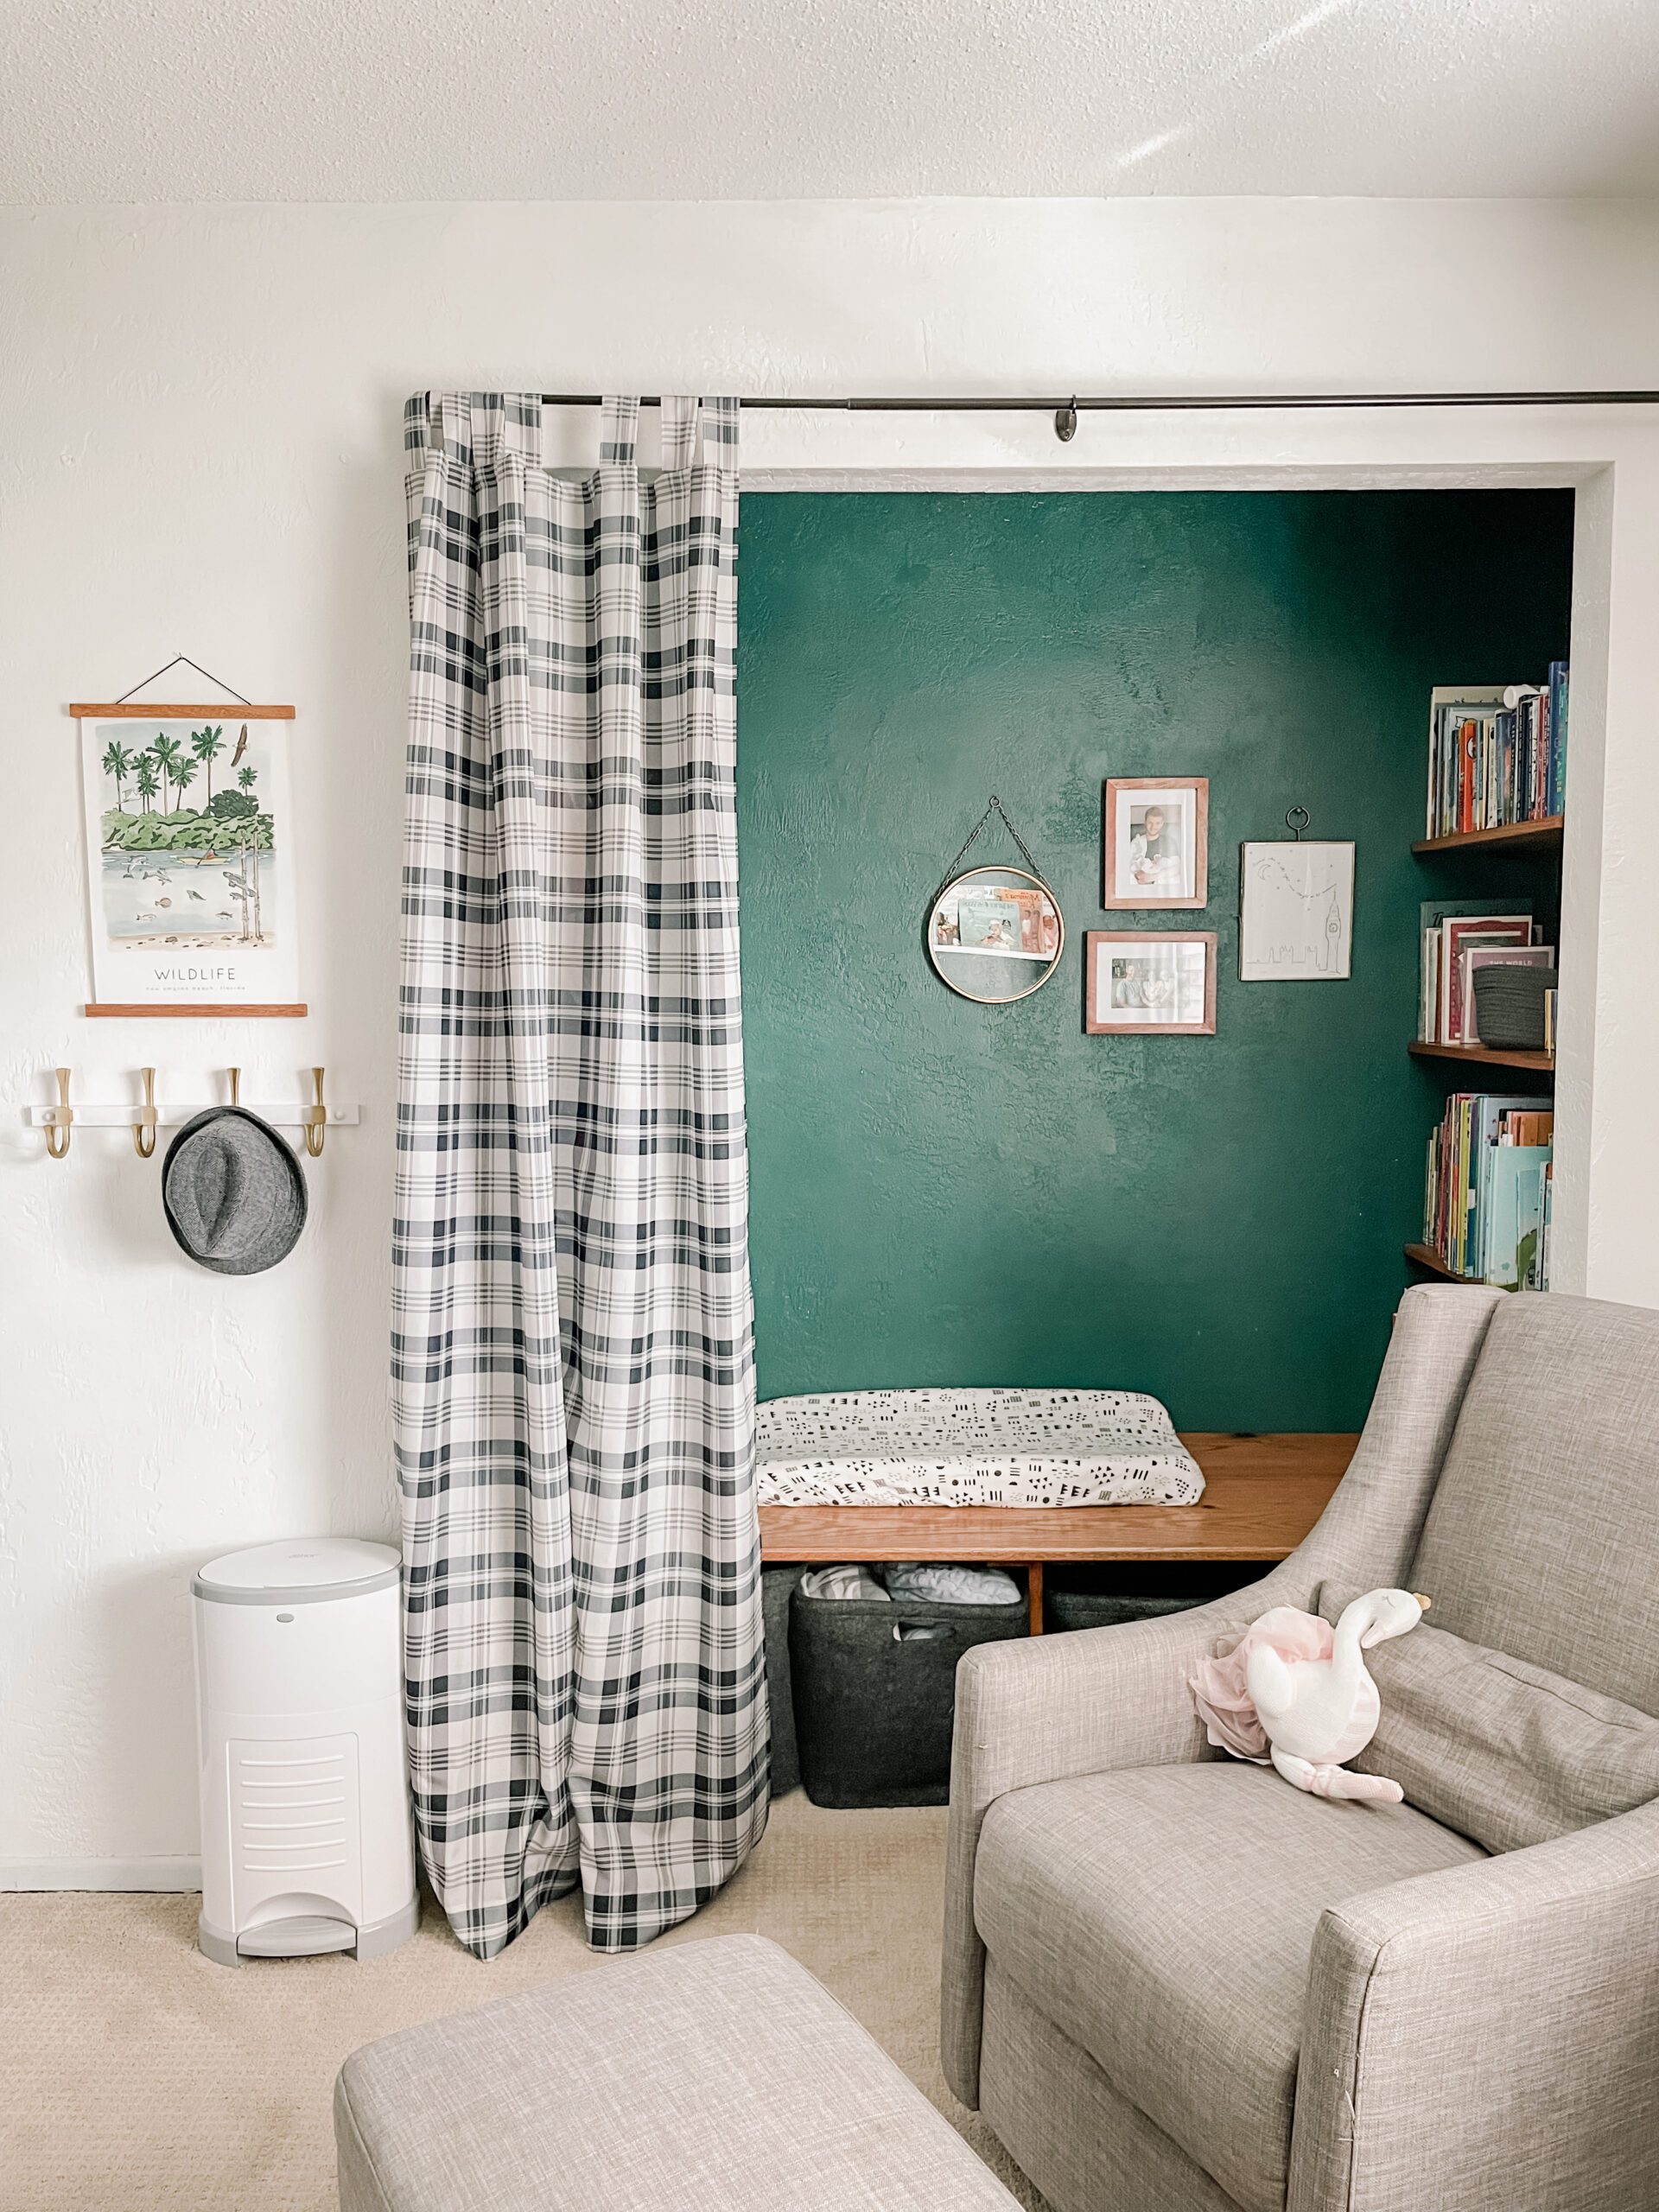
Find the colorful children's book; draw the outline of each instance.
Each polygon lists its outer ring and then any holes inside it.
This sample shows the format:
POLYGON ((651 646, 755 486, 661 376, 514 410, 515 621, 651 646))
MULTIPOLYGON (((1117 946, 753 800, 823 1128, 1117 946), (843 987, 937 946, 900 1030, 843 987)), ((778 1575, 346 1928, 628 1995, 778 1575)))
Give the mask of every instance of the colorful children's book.
POLYGON ((1503 914, 1449 917, 1441 926, 1441 980, 1439 1001, 1440 1024, 1437 1039, 1443 1044, 1464 1042, 1463 975, 1460 957, 1465 945, 1474 940, 1489 946, 1499 944, 1529 946, 1532 937, 1531 914, 1512 911, 1503 914))
POLYGON ((1418 1037, 1425 1041, 1441 1041, 1440 1008, 1443 981, 1442 931, 1447 918, 1513 919, 1518 915, 1531 922, 1524 900, 1446 899, 1423 901, 1420 906, 1420 927, 1422 944, 1421 997, 1418 1037))
POLYGON ((1503 1287, 1535 1287, 1541 1269, 1546 1173, 1551 1160, 1551 1147, 1498 1143, 1492 1147, 1486 1172, 1484 1281, 1503 1287))

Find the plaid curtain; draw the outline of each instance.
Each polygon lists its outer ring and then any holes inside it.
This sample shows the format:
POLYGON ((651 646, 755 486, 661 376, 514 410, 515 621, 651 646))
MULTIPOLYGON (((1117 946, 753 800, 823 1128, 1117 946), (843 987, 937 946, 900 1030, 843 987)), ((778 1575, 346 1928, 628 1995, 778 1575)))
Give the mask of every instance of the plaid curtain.
POLYGON ((664 400, 663 473, 643 484, 635 462, 636 399, 605 403, 597 470, 577 481, 543 465, 540 400, 518 395, 421 395, 409 404, 412 649, 404 868, 393 1316, 396 1443, 403 1506, 408 1729, 416 1824, 429 1876, 461 1941, 482 1958, 500 1951, 542 1904, 581 1885, 590 1942, 603 1951, 634 1948, 696 1910, 738 1867, 766 1825, 768 1739, 753 1476, 753 1404, 734 799, 737 403, 664 400))

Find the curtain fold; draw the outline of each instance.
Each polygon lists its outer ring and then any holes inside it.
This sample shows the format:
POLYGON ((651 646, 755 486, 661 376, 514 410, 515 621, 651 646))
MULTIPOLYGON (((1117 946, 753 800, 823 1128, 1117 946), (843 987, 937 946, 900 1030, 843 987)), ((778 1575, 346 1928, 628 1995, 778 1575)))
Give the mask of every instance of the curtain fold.
POLYGON ((497 1954, 542 1904, 580 1885, 592 1944, 628 1949, 696 1910, 741 1864, 766 1819, 767 1727, 753 1475, 753 1394, 739 984, 734 790, 736 401, 664 400, 662 473, 643 484, 635 461, 638 400, 606 401, 596 470, 576 481, 544 466, 538 397, 442 393, 409 403, 411 675, 404 857, 392 1354, 396 1449, 403 1507, 408 1732, 416 1826, 427 1872, 460 1939, 480 1957, 497 1954))

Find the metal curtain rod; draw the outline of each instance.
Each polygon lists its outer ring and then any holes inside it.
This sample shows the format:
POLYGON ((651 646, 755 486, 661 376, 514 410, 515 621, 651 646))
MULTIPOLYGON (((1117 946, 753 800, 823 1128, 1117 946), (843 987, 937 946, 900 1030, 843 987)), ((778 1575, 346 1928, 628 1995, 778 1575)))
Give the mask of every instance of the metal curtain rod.
MULTIPOLYGON (((1577 391, 1341 394, 1119 395, 1046 398, 1032 397, 745 397, 739 404, 747 410, 887 412, 1033 412, 1061 415, 1067 412, 1206 411, 1328 409, 1659 404, 1659 390, 1577 391)), ((590 407, 603 404, 601 394, 541 394, 543 405, 590 407)), ((647 407, 661 405, 658 396, 645 396, 639 404, 647 407)))

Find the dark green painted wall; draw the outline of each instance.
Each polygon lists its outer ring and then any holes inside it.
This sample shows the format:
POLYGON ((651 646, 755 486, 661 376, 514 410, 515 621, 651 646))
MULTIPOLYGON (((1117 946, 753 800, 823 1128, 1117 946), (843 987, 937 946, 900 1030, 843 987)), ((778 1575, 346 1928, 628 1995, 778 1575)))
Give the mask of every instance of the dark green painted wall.
POLYGON ((1571 494, 751 495, 741 507, 739 793, 753 1268, 760 1393, 932 1384, 1122 1386, 1152 1389, 1189 1428, 1353 1428, 1362 1422, 1406 1272, 1400 1249, 1419 1229, 1423 1141, 1446 1085, 1405 1053, 1415 1022, 1417 901, 1440 891, 1408 849, 1421 827, 1430 684, 1536 677, 1567 645, 1571 494), (1219 932, 1217 1035, 1209 1039, 1092 1039, 1081 1030, 1084 932, 1157 925, 1154 915, 1106 915, 1099 901, 1101 784, 1107 774, 1205 774, 1210 779, 1210 908, 1169 920, 1219 932), (1003 1009, 973 1007, 935 980, 919 944, 925 901, 995 789, 1058 893, 1069 935, 1061 971, 1032 999, 1003 1009), (1275 835, 1299 803, 1319 835, 1357 840, 1354 975, 1346 982, 1243 985, 1236 980, 1237 842, 1275 835))

